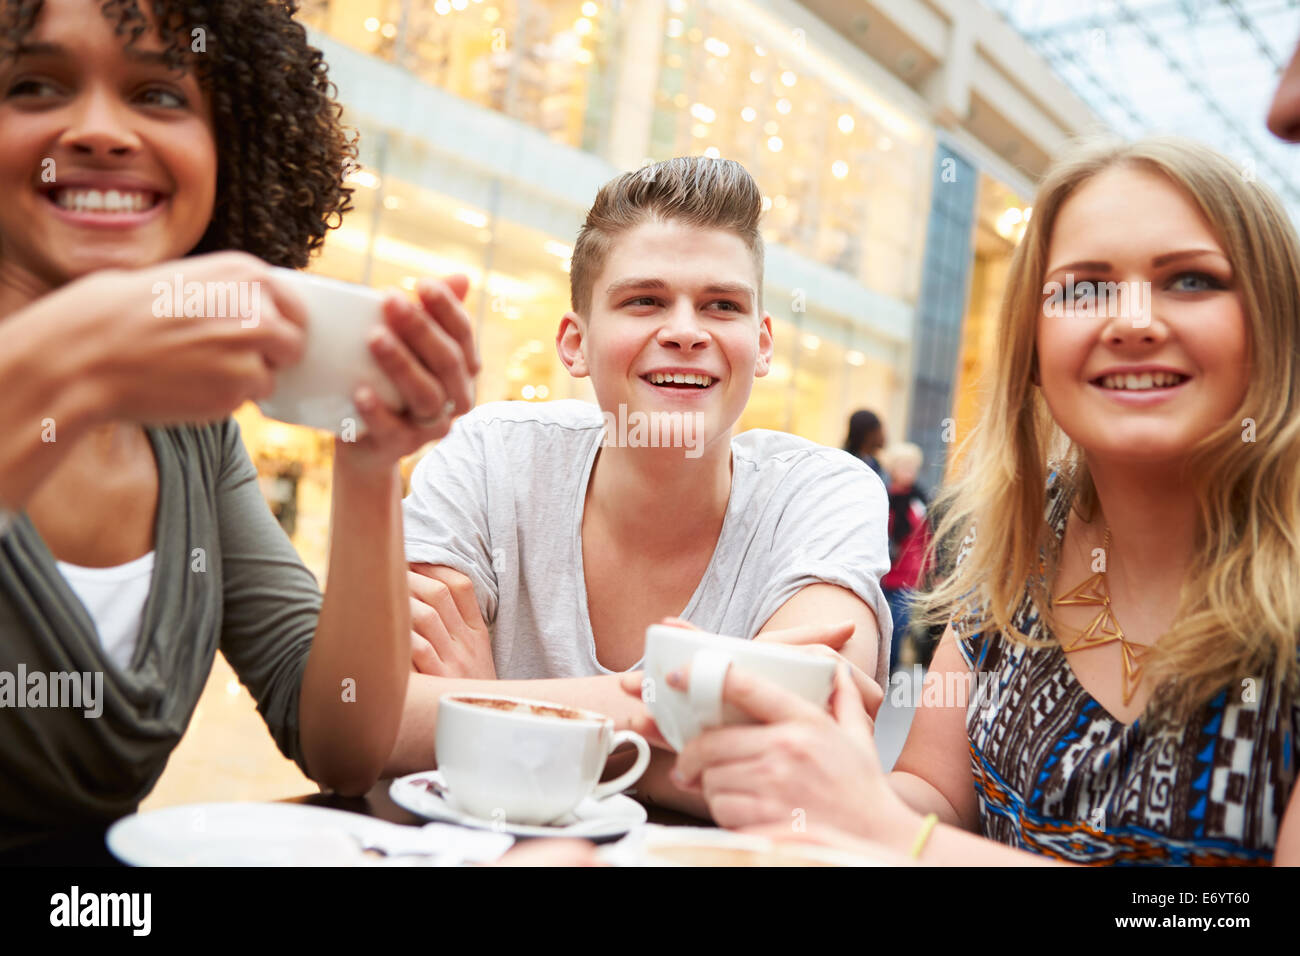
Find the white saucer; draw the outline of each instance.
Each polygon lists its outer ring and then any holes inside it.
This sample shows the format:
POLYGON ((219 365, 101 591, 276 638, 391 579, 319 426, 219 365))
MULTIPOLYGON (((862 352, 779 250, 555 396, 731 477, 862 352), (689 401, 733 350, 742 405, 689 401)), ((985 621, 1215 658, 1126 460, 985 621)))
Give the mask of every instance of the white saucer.
POLYGON ((476 817, 461 810, 434 789, 445 786, 439 771, 424 771, 393 780, 388 793, 395 803, 412 813, 430 820, 446 821, 477 829, 487 829, 523 837, 577 837, 594 840, 622 836, 648 819, 645 808, 636 801, 622 794, 615 794, 598 801, 590 798, 584 801, 567 817, 555 824, 541 826, 519 824, 476 817))
POLYGON ((404 826, 346 811, 291 803, 220 803, 170 807, 126 816, 111 826, 106 835, 107 848, 121 861, 131 866, 311 866, 444 865, 495 860, 511 846, 507 836, 474 833, 441 824, 427 824, 423 827, 404 826), (378 859, 364 850, 376 846, 393 853, 392 858, 378 859))

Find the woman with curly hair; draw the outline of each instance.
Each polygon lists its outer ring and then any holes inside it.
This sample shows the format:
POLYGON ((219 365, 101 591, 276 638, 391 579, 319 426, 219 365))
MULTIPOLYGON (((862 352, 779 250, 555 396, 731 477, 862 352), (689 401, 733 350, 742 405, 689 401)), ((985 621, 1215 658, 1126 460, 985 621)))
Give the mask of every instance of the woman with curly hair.
POLYGON ((397 735, 409 672, 410 628, 396 461, 449 429, 451 415, 469 409, 469 381, 479 368, 462 299, 465 279, 421 282, 418 303, 392 295, 370 347, 408 409, 400 417, 364 388, 354 398, 368 429, 361 440, 335 444, 330 585, 324 597, 266 507, 231 412, 245 401, 269 395, 279 369, 300 359, 305 337, 302 304, 271 276, 270 266, 301 267, 350 205, 344 178, 354 155, 318 51, 308 46, 291 3, 243 0, 200 3, 175 0, 0 0, 0 383, 0 851, 48 841, 52 834, 98 830, 133 810, 156 782, 192 715, 219 647, 249 688, 279 748, 315 780, 345 793, 361 793, 379 777, 397 735), (178 273, 188 282, 258 283, 263 292, 259 319, 155 317, 154 282, 171 283, 178 273), (55 695, 76 677, 83 693, 55 695))

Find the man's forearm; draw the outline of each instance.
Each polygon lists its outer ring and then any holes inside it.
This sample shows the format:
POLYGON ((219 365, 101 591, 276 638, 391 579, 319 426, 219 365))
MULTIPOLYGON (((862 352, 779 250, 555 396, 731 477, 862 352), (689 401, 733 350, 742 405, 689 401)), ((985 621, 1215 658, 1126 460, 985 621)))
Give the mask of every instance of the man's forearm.
POLYGON ((821 583, 806 586, 783 604, 760 629, 760 635, 818 624, 832 626, 851 620, 854 625, 853 636, 837 649, 840 655, 874 679, 887 681, 881 653, 879 628, 872 608, 853 592, 836 585, 821 583))
POLYGON ((880 658, 880 637, 878 631, 873 628, 867 633, 855 632, 854 636, 844 643, 839 652, 842 656, 874 679, 877 675, 880 658))

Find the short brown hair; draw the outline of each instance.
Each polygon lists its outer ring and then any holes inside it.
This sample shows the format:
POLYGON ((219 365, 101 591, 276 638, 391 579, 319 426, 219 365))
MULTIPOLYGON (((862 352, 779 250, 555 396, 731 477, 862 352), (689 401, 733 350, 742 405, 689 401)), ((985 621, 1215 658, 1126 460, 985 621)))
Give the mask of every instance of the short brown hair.
POLYGON ((590 309, 594 283, 604 266, 613 240, 620 234, 648 220, 676 221, 701 228, 728 230, 742 239, 754 258, 758 278, 757 299, 761 303, 764 251, 758 228, 762 198, 758 186, 744 167, 736 161, 701 157, 677 157, 622 174, 602 186, 579 233, 572 256, 570 270, 571 304, 573 311, 581 314, 590 309))

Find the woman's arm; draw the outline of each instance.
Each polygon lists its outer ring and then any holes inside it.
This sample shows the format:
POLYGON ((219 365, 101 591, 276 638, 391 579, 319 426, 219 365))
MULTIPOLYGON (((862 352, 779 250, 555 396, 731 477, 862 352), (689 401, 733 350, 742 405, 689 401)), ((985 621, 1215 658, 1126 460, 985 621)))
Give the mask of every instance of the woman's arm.
POLYGON ((0 508, 19 511, 77 441, 93 418, 91 391, 78 373, 77 352, 61 347, 48 309, 29 308, 0 322, 0 400, 0 420, 6 424, 0 431, 0 508))
MULTIPOLYGON (((244 328, 237 317, 181 319, 153 315, 154 283, 172 281, 180 264, 167 263, 142 270, 106 270, 83 277, 0 318, 0 481, 0 506, 18 511, 85 432, 99 423, 119 421, 156 425, 219 421, 248 399, 268 394, 273 368, 293 364, 302 353, 300 305, 273 288, 255 328, 244 328)), ((270 274, 266 264, 247 254, 224 252, 184 260, 187 280, 260 283, 270 274)))
POLYGON ((380 777, 398 736, 408 687, 411 624, 397 460, 449 432, 453 415, 467 412, 472 404, 470 382, 479 369, 469 319, 461 305, 469 283, 460 275, 448 283, 423 281, 417 287, 421 308, 402 296, 391 296, 385 301, 384 327, 373 334, 369 344, 378 364, 400 392, 407 411, 399 416, 382 404, 372 389, 362 388, 354 399, 368 432, 357 441, 336 440, 329 579, 312 647, 303 673, 299 712, 302 753, 315 779, 345 794, 363 793, 380 777))
POLYGON ((409 610, 405 579, 400 502, 400 476, 395 466, 377 472, 356 467, 341 443, 335 455, 328 582, 315 635, 303 674, 299 709, 302 752, 314 780, 347 795, 364 793, 379 776, 396 736, 404 702, 409 664, 409 610))
MULTIPOLYGON (((912 856, 931 807, 921 812, 899 795, 893 780, 882 772, 864 705, 844 665, 837 674, 831 716, 762 678, 733 669, 725 677, 723 699, 760 722, 760 726, 738 726, 707 731, 685 747, 676 766, 688 789, 699 789, 722 826, 743 828, 788 825, 797 811, 808 825, 840 830, 900 855, 912 856)), ((1034 854, 1005 847, 941 822, 927 835, 918 858, 922 864, 1049 865, 1053 862, 1034 854)), ((687 684, 670 676, 669 682, 683 691, 687 684)))
POLYGON ((957 649, 954 631, 948 626, 924 679, 929 692, 917 688, 919 698, 904 747, 889 777, 890 786, 911 807, 921 814, 936 813, 943 823, 970 831, 978 830, 978 809, 971 772, 966 716, 974 676, 957 649), (949 691, 959 691, 951 700, 946 697, 949 691))
POLYGON ((1294 786, 1285 812, 1280 825, 1274 857, 1274 866, 1300 866, 1300 784, 1294 786))
MULTIPOLYGON (((1065 866, 1072 865, 1037 854, 1003 845, 954 827, 941 823, 934 827, 918 858, 918 862, 925 865, 976 866, 1065 866)), ((895 844, 895 849, 905 849, 899 844, 895 844)))
POLYGON ((813 826, 802 832, 794 831, 787 825, 772 824, 745 828, 744 832, 768 837, 780 841, 807 842, 829 847, 887 865, 1018 866, 1046 866, 1065 865, 1035 854, 994 843, 981 837, 940 824, 936 825, 922 845, 920 856, 912 856, 924 823, 922 815, 906 820, 907 826, 900 826, 898 839, 886 842, 862 838, 859 834, 827 827, 813 826))

